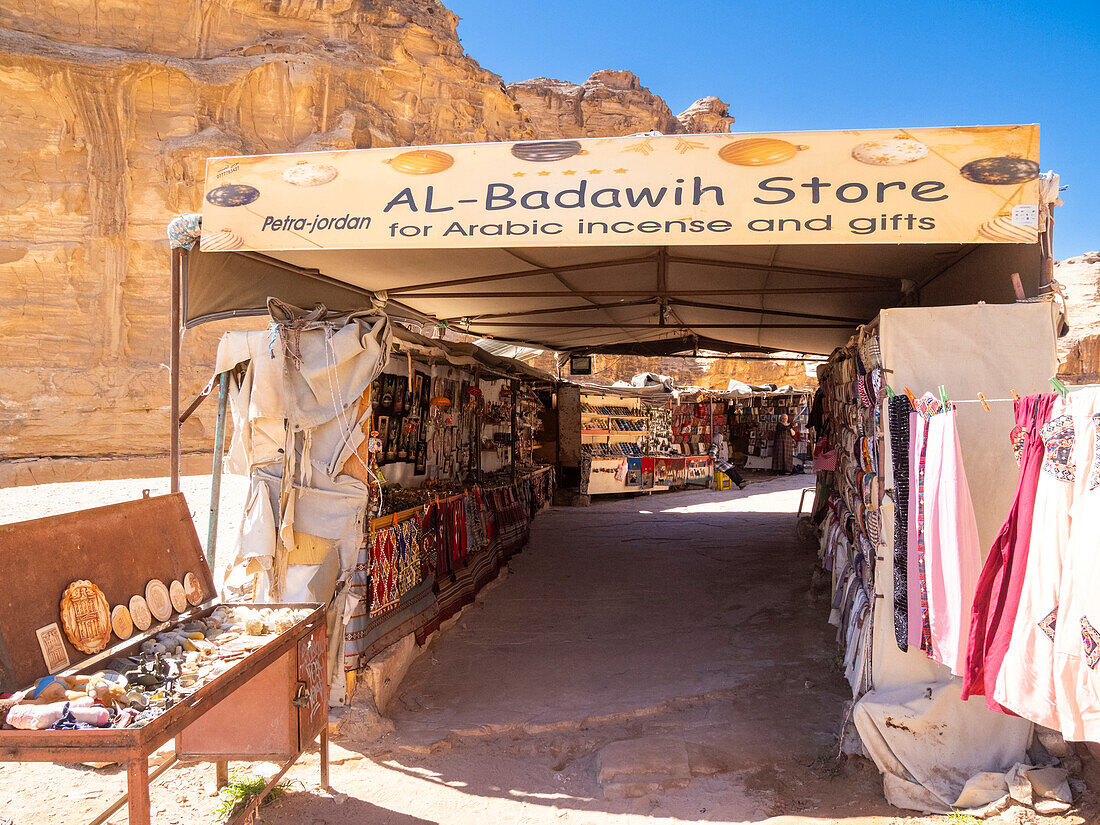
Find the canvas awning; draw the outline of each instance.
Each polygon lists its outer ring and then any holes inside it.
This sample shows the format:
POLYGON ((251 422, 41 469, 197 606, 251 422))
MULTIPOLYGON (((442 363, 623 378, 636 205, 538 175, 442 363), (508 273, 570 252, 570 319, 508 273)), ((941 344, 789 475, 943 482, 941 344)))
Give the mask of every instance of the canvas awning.
POLYGON ((184 324, 265 312, 269 295, 303 307, 319 301, 332 309, 383 308, 392 317, 445 325, 463 332, 560 351, 660 355, 701 350, 828 353, 883 307, 1014 301, 1012 273, 1018 273, 1027 297, 1038 295, 1049 256, 1049 221, 1038 190, 1038 126, 746 135, 659 136, 334 152, 213 159, 208 164, 201 247, 189 256, 184 297, 184 324))

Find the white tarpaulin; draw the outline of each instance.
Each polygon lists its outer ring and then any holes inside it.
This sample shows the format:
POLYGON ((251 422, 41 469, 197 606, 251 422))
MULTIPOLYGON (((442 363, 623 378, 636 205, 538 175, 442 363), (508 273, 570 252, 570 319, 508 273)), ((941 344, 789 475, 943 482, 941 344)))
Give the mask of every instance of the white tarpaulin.
MULTIPOLYGON (((250 475, 250 491, 233 558, 228 566, 223 589, 227 596, 259 603, 329 602, 330 672, 337 673, 343 626, 343 606, 361 542, 368 491, 362 480, 339 472, 364 437, 358 404, 364 392, 384 366, 392 345, 389 320, 374 315, 328 316, 319 311, 309 314, 273 303, 274 324, 266 331, 225 333, 219 345, 216 372, 231 371, 231 402, 235 436, 226 462, 229 470, 250 475)), ((336 678, 333 685, 342 690, 344 679, 336 678)))

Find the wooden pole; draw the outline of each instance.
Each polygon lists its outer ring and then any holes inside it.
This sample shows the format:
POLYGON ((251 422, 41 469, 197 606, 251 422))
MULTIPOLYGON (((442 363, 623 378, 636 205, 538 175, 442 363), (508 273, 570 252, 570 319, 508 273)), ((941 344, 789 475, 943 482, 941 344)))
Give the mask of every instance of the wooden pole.
POLYGON ((150 825, 150 810, 148 760, 146 755, 132 760, 127 763, 128 816, 128 825, 150 825))
POLYGON ((215 430, 215 440, 212 472, 211 499, 209 518, 207 550, 207 560, 210 570, 215 570, 217 534, 220 500, 220 492, 223 456, 224 452, 229 372, 225 371, 220 374, 218 405, 215 430))
POLYGON ((182 273, 185 251, 176 247, 172 252, 171 284, 170 339, 169 368, 170 374, 170 492, 175 493, 180 491, 180 425, 179 421, 180 405, 180 356, 182 273))

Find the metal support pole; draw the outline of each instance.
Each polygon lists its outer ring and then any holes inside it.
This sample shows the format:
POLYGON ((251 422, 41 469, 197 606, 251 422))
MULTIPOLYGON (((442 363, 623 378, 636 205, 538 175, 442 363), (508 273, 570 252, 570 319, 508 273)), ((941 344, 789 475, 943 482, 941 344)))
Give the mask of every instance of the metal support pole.
POLYGON ((180 356, 182 273, 184 250, 175 247, 172 251, 171 283, 170 338, 169 368, 170 374, 170 492, 175 493, 180 491, 180 425, 179 421, 180 409, 180 356))
POLYGON ((222 467, 225 442, 225 425, 227 406, 229 371, 224 371, 219 377, 219 394, 215 430, 215 438, 213 462, 207 548, 207 562, 211 571, 215 570, 216 549, 222 467))

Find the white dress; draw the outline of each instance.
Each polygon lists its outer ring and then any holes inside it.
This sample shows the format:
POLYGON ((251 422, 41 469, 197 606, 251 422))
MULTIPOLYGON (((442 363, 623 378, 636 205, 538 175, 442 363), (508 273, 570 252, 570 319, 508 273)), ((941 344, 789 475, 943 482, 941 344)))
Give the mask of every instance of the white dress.
POLYGON ((1100 556, 1100 455, 1097 450, 1097 416, 1100 412, 1100 391, 1089 389, 1070 394, 1077 436, 1075 496, 1070 513, 1070 536, 1064 559, 1054 651, 1053 682, 1063 738, 1073 741, 1100 741, 1100 640, 1100 556))

